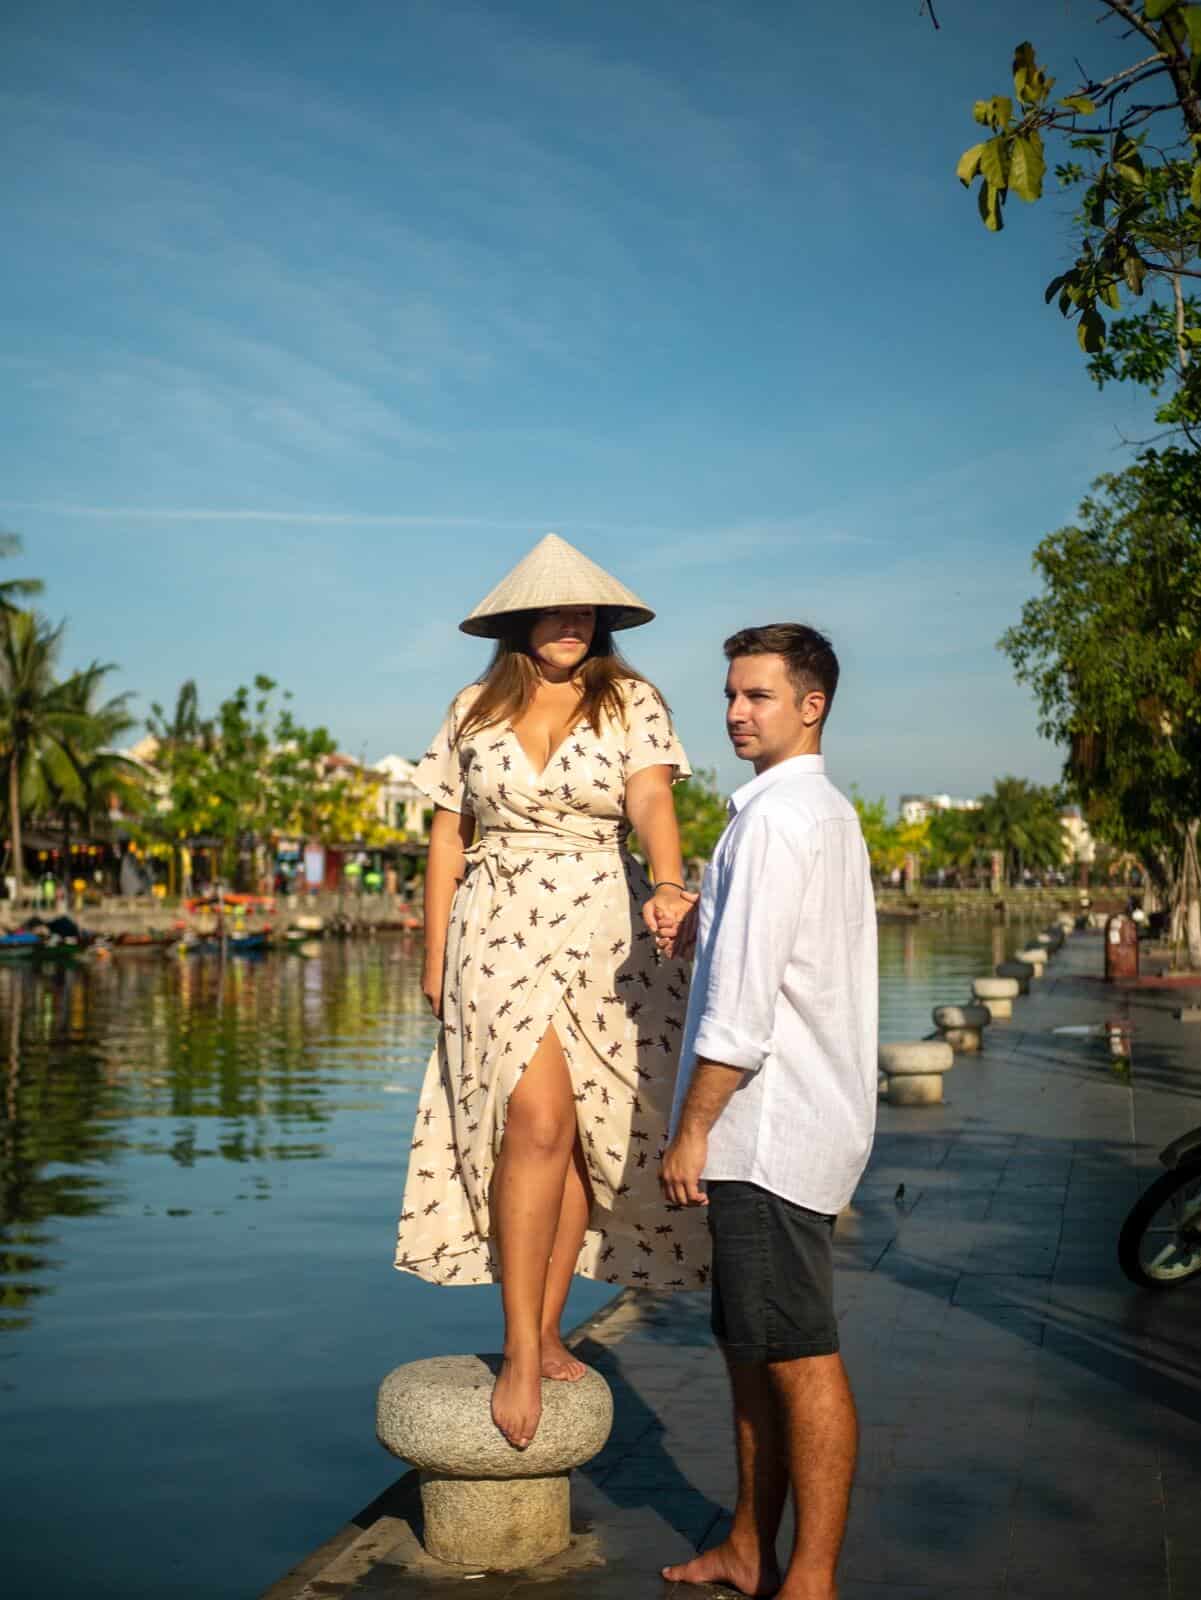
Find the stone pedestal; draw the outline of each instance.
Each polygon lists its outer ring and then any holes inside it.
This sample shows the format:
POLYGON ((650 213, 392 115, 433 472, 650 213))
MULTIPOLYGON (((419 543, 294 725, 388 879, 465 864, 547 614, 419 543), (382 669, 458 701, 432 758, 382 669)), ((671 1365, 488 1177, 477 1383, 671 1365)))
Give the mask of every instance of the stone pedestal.
POLYGON ((935 1006, 932 1014, 934 1023, 939 1032, 941 1041, 950 1045, 955 1054, 980 1052, 983 1041, 983 1030, 992 1019, 988 1008, 980 1004, 948 1005, 935 1006))
POLYGON ((943 1098, 943 1075, 954 1065, 954 1054, 950 1045, 942 1041, 924 1040, 881 1044, 878 1053, 878 1066, 887 1077, 887 1095, 889 1103, 895 1105, 927 1105, 940 1103, 943 1098))
POLYGON ((984 977, 974 980, 972 987, 975 999, 987 1008, 993 1021, 1006 1020, 1012 1016, 1012 1002, 1021 993, 1017 979, 1005 977, 984 977))
POLYGON ((1017 954, 1015 959, 1024 963, 1032 968, 1032 981, 1037 981, 1044 976, 1049 956, 1046 947, 1039 945, 1034 945, 1021 950, 1017 954))
POLYGON ((1034 964, 1019 958, 1001 962, 994 968, 994 975, 1000 978, 1011 978, 1018 982, 1020 991, 1023 995, 1029 992, 1031 982, 1035 976, 1034 964))
POLYGON ((522 1452, 509 1445, 491 1420, 490 1403, 499 1357, 439 1357, 397 1367, 380 1385, 377 1409, 377 1435, 385 1448, 420 1469, 426 1551, 441 1562, 477 1570, 510 1571, 533 1566, 566 1549, 571 1540, 569 1470, 589 1460, 603 1447, 612 1425, 613 1399, 604 1378, 590 1369, 579 1382, 542 1382, 543 1415, 533 1443, 522 1452))

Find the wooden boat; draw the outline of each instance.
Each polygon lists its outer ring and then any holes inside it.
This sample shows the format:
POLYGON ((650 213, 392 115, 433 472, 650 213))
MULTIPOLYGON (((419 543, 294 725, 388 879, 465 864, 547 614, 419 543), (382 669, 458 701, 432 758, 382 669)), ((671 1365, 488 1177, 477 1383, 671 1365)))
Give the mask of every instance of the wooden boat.
POLYGON ((12 932, 0 935, 0 959, 8 960, 33 958, 41 941, 36 934, 25 932, 12 932))

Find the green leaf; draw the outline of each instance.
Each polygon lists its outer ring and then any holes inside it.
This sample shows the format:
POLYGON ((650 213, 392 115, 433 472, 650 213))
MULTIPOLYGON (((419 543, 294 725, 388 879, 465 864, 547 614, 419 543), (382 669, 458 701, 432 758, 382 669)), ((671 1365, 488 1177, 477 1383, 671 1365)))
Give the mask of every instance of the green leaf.
POLYGON ((1201 209, 1201 162, 1197 162, 1193 168, 1189 193, 1190 202, 1196 209, 1201 209))
POLYGON ((1060 290, 1064 285, 1067 280, 1067 274, 1061 274, 1052 279, 1044 292, 1045 303, 1049 304, 1052 299, 1060 290))
POLYGON ((1008 182, 1006 139, 999 135, 983 145, 980 158, 980 171, 988 184, 997 189, 1006 189, 1008 182))
POLYGON ((979 143, 966 150, 961 156, 956 169, 956 173, 960 182, 968 188, 980 169, 981 154, 984 148, 984 143, 979 143))
POLYGON ((1014 141, 1009 167, 1009 184, 1023 201, 1032 202, 1040 199, 1046 166, 1040 134, 1036 131, 1031 134, 1017 137, 1014 141))
POLYGON ((1201 5, 1191 4, 1183 8, 1181 14, 1188 32, 1190 46, 1194 57, 1201 55, 1201 5))
POLYGON ((1067 96, 1059 102, 1060 106, 1076 112, 1081 115, 1094 115, 1097 109, 1095 103, 1087 97, 1082 95, 1067 96))
POLYGON ((992 125, 997 128, 1007 128, 1012 120, 1012 100, 1005 96, 995 96, 991 102, 992 112, 992 125))
POLYGON ((1115 136, 1112 160, 1113 169, 1119 177, 1140 188, 1145 182, 1145 170, 1141 155, 1134 141, 1124 134, 1120 133, 1115 136))
POLYGON ((1123 260, 1123 273, 1127 284, 1133 294, 1141 295, 1144 287, 1145 265, 1136 252, 1130 251, 1123 260))
POLYGON ((1116 282, 1111 280, 1103 286, 1100 292, 1101 297, 1109 308, 1116 311, 1121 309, 1120 295, 1116 282))
POLYGON ((1177 0, 1145 0, 1145 14, 1148 21, 1156 21, 1161 18, 1177 4, 1177 0))
POLYGON ((978 206, 982 220, 989 231, 998 232, 1003 229, 1002 192, 986 181, 982 182, 978 194, 978 206))
POLYGON ((976 122, 985 126, 989 125, 990 119, 992 102, 988 100, 976 100, 973 106, 973 117, 976 122))
POLYGON ((1099 312, 1092 306, 1082 312, 1078 325, 1078 340, 1083 351, 1089 354, 1099 353, 1105 346, 1105 323, 1099 312))

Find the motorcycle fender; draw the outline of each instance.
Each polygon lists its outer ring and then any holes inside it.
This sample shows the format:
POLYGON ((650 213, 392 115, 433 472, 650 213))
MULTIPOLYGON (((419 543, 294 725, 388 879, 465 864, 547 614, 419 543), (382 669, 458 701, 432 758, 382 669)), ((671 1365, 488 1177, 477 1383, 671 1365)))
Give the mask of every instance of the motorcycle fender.
POLYGON ((1160 1162, 1167 1168, 1177 1167, 1181 1162, 1194 1156, 1201 1156, 1201 1127, 1197 1127, 1180 1136, 1161 1151, 1159 1157, 1160 1162))

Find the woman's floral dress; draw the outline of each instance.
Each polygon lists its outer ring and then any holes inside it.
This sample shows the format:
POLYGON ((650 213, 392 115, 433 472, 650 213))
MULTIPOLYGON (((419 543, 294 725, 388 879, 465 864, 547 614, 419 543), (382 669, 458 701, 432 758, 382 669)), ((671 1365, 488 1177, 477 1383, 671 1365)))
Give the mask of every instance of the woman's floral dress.
POLYGON ((479 688, 464 690, 417 769, 414 781, 442 808, 473 813, 480 831, 450 910, 442 1029, 421 1090, 394 1264, 437 1283, 475 1284, 499 1277, 489 1238, 489 1186, 512 1092, 548 1028, 555 1029, 573 1080, 580 1138, 594 1199, 591 1218, 575 1271, 601 1280, 658 1289, 697 1289, 709 1278, 709 1238, 701 1210, 667 1206, 657 1183, 687 1002, 688 969, 659 956, 639 911, 651 891, 644 869, 624 846, 629 830, 623 807, 626 783, 650 765, 669 765, 674 782, 690 773, 665 705, 652 686, 629 679, 622 689, 626 722, 573 728, 541 773, 532 767, 510 724, 502 723, 455 738, 479 688))

